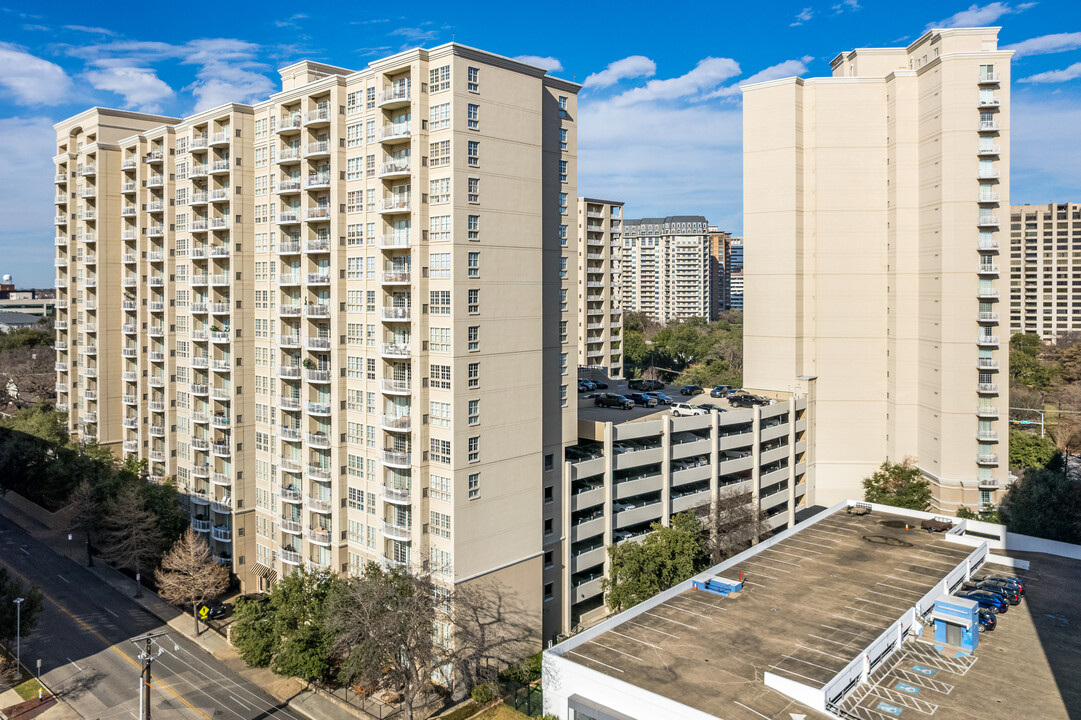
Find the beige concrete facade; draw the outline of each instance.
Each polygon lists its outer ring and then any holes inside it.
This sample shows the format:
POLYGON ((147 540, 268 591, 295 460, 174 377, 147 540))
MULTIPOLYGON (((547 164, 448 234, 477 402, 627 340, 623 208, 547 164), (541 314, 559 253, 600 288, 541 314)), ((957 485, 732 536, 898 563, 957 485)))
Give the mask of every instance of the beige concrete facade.
MULTIPOLYGON (((108 204, 97 201, 99 234, 106 227, 112 249, 94 297, 108 320, 109 377, 98 380, 99 400, 72 413, 72 424, 147 460, 152 479, 175 478, 191 509, 192 522, 248 590, 261 589, 298 567, 355 573, 368 561, 424 569, 445 585, 482 580, 504 584, 532 625, 541 629, 543 488, 558 489, 563 448, 575 440, 577 399, 567 361, 576 351, 576 209, 576 85, 547 76, 538 68, 456 44, 395 54, 356 71, 305 61, 281 70, 283 91, 254 106, 230 104, 181 120, 116 113, 127 123, 109 136, 81 115, 58 126, 58 188, 74 181, 80 165, 96 162, 108 204)), ((71 353, 58 354, 58 384, 70 389, 61 400, 74 410, 71 353)), ((89 245, 76 233, 58 232, 58 260, 89 245)), ((74 339, 71 324, 58 329, 58 347, 74 339)))
POLYGON ((1081 332, 1081 203, 1011 206, 1010 211, 1010 275, 1009 320, 1010 334, 1024 333, 1037 334, 1045 341, 1055 342, 1065 334, 1081 332))
POLYGON ((578 318, 577 322, 578 352, 577 361, 580 368, 600 369, 610 378, 623 377, 622 346, 622 332, 621 263, 623 202, 578 197, 577 202, 578 232, 578 318))
POLYGON ((622 271, 623 308, 625 312, 639 312, 659 322, 666 323, 692 317, 712 319, 711 306, 710 241, 706 219, 701 216, 670 216, 663 218, 647 218, 624 221, 622 271))
POLYGON ((998 501, 1008 480, 1007 406, 1008 337, 999 333, 999 209, 1009 206, 1010 52, 997 50, 997 28, 930 30, 907 48, 858 49, 836 57, 833 78, 786 79, 744 87, 745 335, 745 386, 762 391, 805 392, 815 405, 816 461, 812 472, 820 504, 862 494, 861 481, 883 461, 913 457, 934 486, 934 508, 946 512, 998 501))

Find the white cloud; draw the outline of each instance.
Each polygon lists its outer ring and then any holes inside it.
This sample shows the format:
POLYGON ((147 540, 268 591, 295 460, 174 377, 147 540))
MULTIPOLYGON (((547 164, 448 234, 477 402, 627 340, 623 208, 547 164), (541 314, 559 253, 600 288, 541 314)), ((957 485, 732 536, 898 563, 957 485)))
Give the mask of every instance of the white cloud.
POLYGON ((107 36, 117 36, 116 32, 105 28, 79 25, 64 25, 64 29, 77 32, 82 32, 91 34, 95 34, 107 36))
POLYGON ((1022 83, 1056 83, 1069 81, 1081 77, 1081 62, 1077 62, 1064 69, 1049 71, 1030 76, 1016 81, 1022 83))
POLYGON ((639 55, 633 55, 610 63, 605 70, 589 75, 584 82, 584 87, 591 88, 602 88, 610 86, 624 79, 655 76, 656 70, 656 64, 650 58, 639 55))
POLYGON ((30 54, 18 46, 0 41, 0 67, 5 68, 0 75, 0 86, 14 96, 16 103, 23 105, 55 105, 70 101, 71 80, 60 66, 30 54))
POLYGON ((427 42, 435 39, 439 37, 441 30, 433 28, 409 27, 402 27, 388 32, 389 35, 404 37, 408 42, 416 43, 427 42))
POLYGON ((54 230, 52 224, 54 187, 51 181, 54 171, 52 158, 56 151, 56 135, 51 117, 9 117, 0 119, 0 155, 9 171, 0 174, 0 216, 4 217, 4 228, 0 235, 0 257, 4 258, 4 272, 13 274, 20 287, 51 287, 53 273, 52 260, 55 250, 52 241, 54 230))
POLYGON ((651 80, 643 87, 634 88, 614 97, 613 102, 617 105, 625 105, 662 100, 668 100, 696 95, 701 92, 713 89, 722 82, 739 74, 740 70, 738 63, 733 59, 708 57, 700 61, 694 69, 679 77, 660 80, 651 80))
POLYGON ((557 58, 549 56, 522 55, 511 58, 515 60, 527 64, 542 68, 549 72, 559 72, 563 70, 563 66, 557 58))
POLYGON ((943 20, 931 23, 927 27, 932 28, 979 27, 989 25, 1005 15, 1016 14, 1035 6, 1037 2, 1028 2, 1012 7, 1006 2, 993 2, 983 6, 974 5, 943 20))
POLYGON ((1073 50, 1081 47, 1081 31, 1071 33, 1058 33, 1031 38, 1015 44, 1005 46, 1001 49, 1014 51, 1015 58, 1028 55, 1041 55, 1073 50))
POLYGON ((195 113, 231 102, 252 102, 264 99, 277 89, 277 85, 265 76, 236 64, 220 63, 214 63, 203 66, 198 72, 196 82, 187 86, 196 98, 195 113))
POLYGON ((174 91, 169 85, 160 79, 152 69, 119 65, 104 67, 86 72, 86 78, 94 88, 113 92, 123 96, 125 101, 125 107, 137 109, 142 112, 161 112, 160 102, 174 96, 174 91))
POLYGON ((813 16, 813 9, 809 7, 805 7, 801 12, 796 15, 796 20, 789 24, 792 26, 799 26, 806 22, 811 20, 813 16))
POLYGON ((806 64, 813 60, 813 56, 805 56, 800 59, 787 60, 779 64, 768 67, 733 85, 720 88, 703 96, 702 100, 714 98, 738 96, 740 92, 740 86, 790 77, 804 75, 807 71, 806 64))
POLYGON ((833 5, 832 8, 836 14, 840 14, 846 11, 854 11, 862 9, 857 0, 842 0, 842 2, 833 5))

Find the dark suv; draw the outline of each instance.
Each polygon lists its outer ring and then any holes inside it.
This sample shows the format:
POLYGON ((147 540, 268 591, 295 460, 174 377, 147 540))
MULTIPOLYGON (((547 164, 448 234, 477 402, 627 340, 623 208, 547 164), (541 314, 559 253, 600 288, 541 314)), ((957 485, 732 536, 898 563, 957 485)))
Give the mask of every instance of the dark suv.
POLYGON ((956 593, 957 596, 967 598, 976 601, 981 607, 988 608, 997 613, 1007 613, 1009 606, 1009 602, 1001 595, 997 593, 984 590, 972 590, 970 591, 961 591, 956 593))
POLYGON ((758 405, 769 405, 769 400, 761 397, 749 394, 739 394, 730 396, 729 401, 732 407, 736 407, 749 408, 758 405))
POLYGON ((636 378, 628 381, 628 388, 632 390, 646 391, 657 390, 662 390, 664 387, 664 383, 653 379, 648 379, 636 378))
POLYGON ((625 396, 636 405, 647 407, 656 407, 658 403, 658 399, 644 393, 635 393, 625 396))
POLYGON ((692 396, 694 395, 701 394, 705 391, 701 386, 697 385, 684 385, 680 391, 681 395, 688 395, 692 396))
POLYGON ((595 401, 595 405, 602 407, 618 407, 625 410, 629 410, 634 407, 634 402, 622 395, 610 393, 596 394, 595 401))

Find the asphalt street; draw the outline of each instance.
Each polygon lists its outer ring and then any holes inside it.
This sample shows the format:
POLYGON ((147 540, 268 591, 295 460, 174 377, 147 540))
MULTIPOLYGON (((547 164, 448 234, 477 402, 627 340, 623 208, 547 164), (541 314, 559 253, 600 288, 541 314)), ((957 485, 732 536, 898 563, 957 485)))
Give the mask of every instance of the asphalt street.
POLYGON ((22 661, 32 669, 39 657, 42 662, 42 679, 51 690, 66 699, 84 718, 102 720, 109 718, 138 718, 140 651, 129 639, 149 632, 166 631, 170 634, 155 641, 151 701, 154 720, 261 720, 266 717, 283 720, 309 720, 304 716, 284 707, 252 683, 233 672, 207 652, 76 563, 52 551, 6 519, 0 517, 0 563, 15 577, 40 587, 47 599, 35 629, 22 637, 22 661))

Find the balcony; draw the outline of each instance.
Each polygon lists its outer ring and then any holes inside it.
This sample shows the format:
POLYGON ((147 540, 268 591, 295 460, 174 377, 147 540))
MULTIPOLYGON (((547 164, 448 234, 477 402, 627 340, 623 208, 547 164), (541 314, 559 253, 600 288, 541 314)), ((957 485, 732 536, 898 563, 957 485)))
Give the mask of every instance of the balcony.
POLYGON ((217 457, 227 458, 231 456, 231 449, 228 443, 222 442, 215 442, 211 447, 212 454, 217 457))
POLYGON ((293 334, 285 335, 279 336, 278 345, 283 348, 297 349, 301 347, 301 339, 299 335, 293 334))
POLYGON ((411 171, 411 165, 409 157, 405 157, 388 161, 381 164, 378 174, 380 178, 387 179, 399 177, 407 177, 411 171))
POLYGON ((232 392, 230 388, 224 387, 213 387, 211 390, 211 397, 216 400, 227 402, 231 401, 231 396, 232 392))
POLYGON ((999 320, 999 313, 995 312, 978 312, 978 322, 985 323, 997 323, 999 320))
POLYGON ((299 211, 288 211, 279 213, 277 221, 278 224, 297 224, 300 222, 299 211))
POLYGON ((278 246, 278 255, 288 255, 299 254, 301 251, 301 243, 293 241, 294 242, 281 242, 278 246))
POLYGON ((329 449, 331 446, 331 441, 329 436, 324 433, 308 433, 307 438, 308 444, 313 447, 323 449, 329 449))
POLYGON ((54 183, 63 184, 67 183, 68 179, 66 172, 60 172, 54 176, 54 183))
POLYGON ((411 529, 409 526, 402 526, 390 522, 384 521, 382 524, 382 534, 388 538, 401 541, 410 541, 412 536, 411 529))
POLYGON ((378 107, 387 109, 404 106, 410 104, 410 89, 408 88, 389 88, 379 93, 377 100, 378 107))
POLYGON ((280 491, 281 498, 285 501, 294 504, 300 504, 302 501, 302 493, 297 489, 290 487, 282 487, 280 491))
POLYGON ((315 416, 329 416, 331 411, 330 405, 321 403, 309 402, 307 405, 307 414, 315 416))
POLYGON ((382 214, 407 213, 410 211, 410 196, 396 196, 389 198, 382 198, 379 209, 382 214))
POLYGON ((96 391, 87 389, 83 391, 83 396, 85 400, 90 401, 97 401, 97 395, 96 391))
POLYGON ((227 343, 231 341, 231 334, 229 330, 221 331, 215 331, 211 330, 209 333, 210 340, 215 343, 227 343))
POLYGON ((977 289, 977 297, 981 299, 996 300, 999 296, 999 290, 993 288, 982 287, 977 289))
POLYGON ((122 380, 126 382, 136 382, 138 377, 136 372, 132 371, 124 371, 122 374, 122 380))
POLYGON ((96 220, 96 210, 92 209, 86 209, 79 212, 76 219, 87 221, 92 221, 96 220))
POLYGON ((381 427, 385 430, 391 432, 396 432, 407 433, 411 431, 411 415, 401 415, 393 416, 383 415, 381 421, 381 427))
POLYGON ((295 380, 300 380, 303 371, 299 365, 290 365, 288 366, 279 366, 278 371, 278 377, 282 379, 295 380))
POLYGON ((191 415, 191 419, 193 423, 201 425, 205 425, 209 423, 209 414, 202 412, 193 412, 191 415))
POLYGON ((999 225, 999 220, 998 216, 992 215, 979 215, 977 222, 978 227, 989 228, 997 228, 999 225))
POLYGON ((993 263, 979 263, 977 273, 987 275, 998 275, 1000 270, 998 265, 993 263))
POLYGON ((98 420, 98 415, 96 411, 89 412, 83 413, 82 418, 83 421, 88 424, 96 424, 98 420))
POLYGON ((228 159, 218 160, 214 161, 209 170, 211 174, 217 174, 228 173, 230 170, 230 163, 228 159))
POLYGON ((208 171, 208 163, 201 163, 199 164, 193 164, 189 172, 189 178, 207 177, 208 171))
POLYGON ((411 134, 409 123, 404 122, 387 125, 380 128, 378 137, 379 141, 387 143, 409 139, 411 134))
POLYGON ((298 566, 303 564, 303 556, 298 552, 282 548, 279 552, 279 556, 283 563, 298 566))
POLYGON ((985 84, 996 84, 1000 82, 1000 74, 996 72, 988 72, 980 71, 978 75, 978 83, 982 85, 985 84))
POLYGON ((411 358, 411 346, 407 343, 384 343, 380 344, 380 355, 385 358, 411 358))
POLYGON ((380 308, 380 316, 382 321, 387 322, 409 322, 411 314, 411 307, 385 306, 380 308))
POLYGON ((978 406, 976 414, 980 418, 993 419, 999 417, 999 411, 997 407, 991 406, 978 406))
POLYGON ((297 317, 302 314, 303 306, 299 304, 283 304, 278 306, 278 312, 280 317, 297 317))
POLYGON ((215 428, 222 429, 229 429, 231 426, 231 418, 227 415, 214 415, 211 419, 211 423, 215 428))
POLYGON ((206 533, 210 532, 211 529, 209 520, 205 519, 193 518, 191 521, 191 525, 192 529, 198 532, 206 533))
POLYGON ((326 253, 330 251, 330 243, 328 239, 317 239, 308 241, 306 248, 308 253, 326 253))
POLYGON ((978 338, 977 344, 981 346, 988 346, 997 347, 999 343, 999 340, 998 336, 990 335, 979 335, 978 338))
POLYGON ((306 213, 305 218, 306 221, 318 221, 329 220, 331 216, 330 207, 316 207, 314 208, 309 208, 306 213))
POLYGON ((382 393, 394 395, 411 395, 411 381, 407 380, 382 379, 381 384, 382 393))
POLYGON ((282 519, 279 524, 282 531, 294 535, 301 535, 303 532, 303 527, 301 523, 297 521, 282 519))
POLYGON ((222 542, 231 543, 232 538, 231 533, 231 528, 227 525, 214 526, 211 532, 213 539, 222 542))
POLYGON ((231 496, 226 495, 219 499, 217 499, 211 502, 211 508, 216 512, 226 514, 231 513, 233 509, 231 496))
POLYGON ((164 462, 165 458, 164 452, 160 450, 150 450, 148 453, 149 460, 153 462, 164 462))
POLYGON ((155 413, 164 412, 165 410, 165 403, 162 401, 148 401, 148 410, 155 413))
POLYGON ((276 160, 277 164, 288 164, 298 162, 301 157, 301 148, 298 146, 288 146, 282 148, 276 160))
POLYGON ((192 383, 188 386, 192 395, 200 397, 206 397, 209 393, 209 386, 205 384, 192 383))
POLYGON ((977 431, 977 440, 985 442, 997 442, 999 439, 998 431, 977 431))
POLYGON ((389 467, 409 468, 411 464, 411 457, 410 452, 394 451, 394 450, 383 450, 382 459, 383 464, 389 467))
POLYGON ((190 442, 191 448, 198 451, 204 451, 204 452, 209 450, 209 441, 204 438, 192 438, 190 442))
POLYGON ((997 394, 999 389, 997 383, 978 383, 977 388, 978 393, 983 394, 997 394))
POLYGON ((61 352, 65 352, 68 350, 68 346, 66 342, 55 341, 54 344, 54 350, 61 352))
POLYGON ((989 358, 978 358, 977 362, 977 366, 979 369, 994 370, 999 370, 999 362, 997 359, 989 358))
POLYGON ((275 191, 276 193, 281 194, 299 193, 301 186, 301 182, 299 178, 288 178, 280 181, 275 191))
MULTIPOLYGON (((303 155, 307 158, 320 157, 326 156, 330 154, 330 143, 327 141, 319 141, 306 144, 303 155)), ((326 176, 328 183, 329 181, 329 175, 326 176)))
POLYGON ((392 233, 383 234, 380 239, 380 249, 406 249, 411 246, 409 232, 396 232, 392 233))
POLYGON ((204 312, 208 310, 210 314, 228 314, 231 310, 229 302, 217 302, 215 303, 210 303, 204 306, 205 308, 204 312))
POLYGON ((330 309, 329 305, 317 304, 309 304, 305 306, 305 315, 309 317, 330 318, 330 309))
POLYGON ((1000 203, 1000 195, 996 192, 979 192, 977 199, 978 203, 1000 203))
POLYGON ((384 271, 382 280, 382 284, 387 285, 408 285, 411 281, 411 272, 407 270, 405 271, 384 271))
POLYGON ((301 408, 301 402, 299 398, 291 397, 279 397, 278 406, 280 409, 290 411, 299 411, 301 408))
POLYGON ((148 177, 146 181, 146 185, 148 188, 157 187, 162 187, 164 183, 164 179, 162 175, 153 175, 148 177))
POLYGON ((381 495, 384 500, 393 504, 410 505, 412 501, 411 491, 408 489, 395 488, 387 486, 382 487, 381 495))
POLYGON ((1000 146, 995 144, 985 145, 979 147, 977 151, 978 156, 985 157, 996 156, 1000 155, 1000 146))
POLYGON ((999 463, 998 455, 991 453, 977 454, 977 463, 981 465, 992 466, 997 466, 999 463))
POLYGON ((999 243, 995 240, 980 240, 978 246, 978 250, 983 251, 992 251, 997 252, 999 249, 999 243))
POLYGON ((304 125, 320 125, 329 123, 330 111, 328 106, 322 106, 313 111, 309 111, 305 116, 304 121, 304 125))
POLYGON ((153 424, 148 427, 148 432, 151 436, 156 437, 163 438, 165 435, 165 425, 153 425, 153 424))
POLYGON ((97 356, 97 346, 87 345, 89 346, 84 346, 83 351, 84 354, 90 356, 97 356))
POLYGON ((231 476, 220 472, 214 472, 211 477, 212 483, 218 486, 225 487, 229 487, 231 484, 231 476))
POLYGON ((323 529, 309 529, 307 533, 307 537, 310 542, 317 545, 328 546, 331 544, 332 536, 329 530, 323 529))
POLYGON ((54 220, 54 224, 58 226, 66 226, 68 221, 66 216, 57 216, 54 220))
POLYGON ((55 239, 55 246, 60 247, 67 247, 68 243, 67 237, 61 236, 57 236, 55 239))
POLYGON ((332 512, 333 506, 332 500, 328 498, 317 498, 310 496, 308 496, 305 501, 305 505, 310 510, 322 514, 328 514, 332 512))
POLYGON ((998 132, 1000 129, 1000 123, 996 120, 991 120, 989 121, 979 121, 978 126, 978 132, 998 132))
POLYGON ((331 341, 329 337, 309 337, 307 340, 307 347, 309 350, 322 351, 329 350, 331 346, 331 341))
POLYGON ((84 369, 83 373, 85 377, 93 379, 98 377, 97 369, 93 367, 88 367, 84 369))
POLYGON ((329 370, 315 369, 308 369, 306 372, 306 378, 308 382, 323 384, 331 382, 331 373, 329 370))
POLYGON ((164 227, 160 225, 154 225, 147 228, 147 237, 162 237, 164 234, 164 227))
POLYGON ((220 146, 227 145, 230 140, 227 126, 223 131, 215 133, 210 136, 209 144, 212 146, 220 146))
POLYGON ((147 332, 150 337, 164 337, 164 326, 158 326, 152 325, 148 327, 147 332))
POLYGON ((96 174, 96 166, 92 164, 90 164, 79 167, 78 170, 80 176, 91 176, 96 174))

